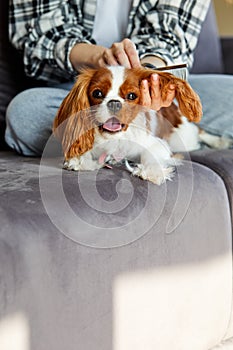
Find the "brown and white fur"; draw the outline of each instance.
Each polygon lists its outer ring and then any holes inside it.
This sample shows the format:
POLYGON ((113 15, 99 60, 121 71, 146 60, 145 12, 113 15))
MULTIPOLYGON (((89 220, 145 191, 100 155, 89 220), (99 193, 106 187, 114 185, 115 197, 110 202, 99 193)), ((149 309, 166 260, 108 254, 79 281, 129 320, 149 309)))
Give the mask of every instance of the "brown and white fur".
POLYGON ((86 68, 82 71, 72 89, 60 106, 54 122, 54 133, 61 139, 65 158, 64 167, 71 170, 93 170, 101 168, 105 165, 104 157, 111 157, 118 159, 126 158, 136 163, 132 170, 132 174, 157 184, 162 183, 173 176, 174 165, 178 164, 172 152, 189 151, 199 148, 198 139, 198 128, 190 122, 198 122, 202 115, 202 106, 199 98, 187 82, 169 73, 142 68, 128 69, 120 66, 97 69, 86 68), (168 108, 163 108, 157 113, 141 107, 141 101, 140 86, 143 79, 147 79, 150 85, 150 76, 155 73, 159 74, 160 87, 162 99, 165 100, 171 83, 175 86, 176 98, 179 108, 174 103, 168 108))

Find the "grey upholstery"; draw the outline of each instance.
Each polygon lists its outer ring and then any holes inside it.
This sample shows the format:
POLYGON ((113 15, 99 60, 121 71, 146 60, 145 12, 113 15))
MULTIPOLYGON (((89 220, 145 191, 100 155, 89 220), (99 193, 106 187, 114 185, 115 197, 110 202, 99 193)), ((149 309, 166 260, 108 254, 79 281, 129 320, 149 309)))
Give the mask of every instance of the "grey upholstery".
POLYGON ((2 206, 0 234, 1 297, 0 321, 0 344, 5 335, 1 328, 1 322, 22 322, 27 334, 30 350, 48 350, 81 349, 85 350, 148 349, 206 350, 220 342, 228 329, 232 297, 231 281, 232 273, 231 225, 227 193, 223 182, 217 174, 208 168, 194 163, 181 167, 174 181, 160 187, 132 177, 121 169, 102 169, 99 174, 87 172, 82 174, 64 171, 62 177, 64 193, 75 215, 86 223, 86 227, 93 226, 88 232, 92 239, 87 247, 79 225, 75 227, 78 243, 64 236, 62 222, 66 222, 66 235, 74 230, 74 221, 66 220, 71 214, 64 211, 64 203, 57 200, 57 185, 60 175, 48 161, 39 177, 39 160, 14 156, 3 153, 0 163, 1 185, 0 193, 2 206), (100 206, 106 204, 111 208, 116 197, 116 188, 119 196, 130 195, 131 200, 125 209, 125 200, 117 212, 100 211, 100 206), (100 197, 97 209, 93 208, 94 204, 86 198, 93 183, 97 184, 100 197), (141 215, 144 220, 140 238, 133 241, 132 233, 138 238, 134 218, 141 215), (114 248, 115 239, 123 225, 127 226, 119 246, 114 248), (101 227, 108 248, 99 248, 103 244, 97 227, 101 227), (49 196, 49 207, 42 193, 45 189, 49 196), (78 175, 85 179, 85 183, 78 181, 78 175), (53 218, 53 208, 58 220, 53 218))
POLYGON ((209 167, 209 168, 213 170, 224 180, 225 184, 228 194, 230 205, 232 219, 233 217, 233 154, 233 150, 212 150, 209 149, 205 150, 192 152, 192 160, 209 167))
POLYGON ((199 37, 198 44, 195 51, 194 60, 194 64, 191 71, 193 73, 223 73, 224 71, 223 63, 222 58, 221 44, 219 38, 214 9, 211 5, 207 14, 206 20, 204 23, 199 37))
MULTIPOLYGON (((131 176, 125 170, 120 168, 81 173, 61 171, 61 158, 23 158, 10 151, 0 153, 0 350, 155 350, 189 350, 232 349, 233 326, 232 309, 232 249, 233 151, 202 151, 195 152, 177 169, 174 180, 159 187, 131 176)), ((197 60, 193 70, 197 72, 210 69, 219 72, 222 68, 220 51, 213 12, 210 10, 196 53, 197 60), (206 51, 206 41, 213 44, 206 51)), ((7 67, 0 75, 0 120, 3 124, 6 105, 13 95, 23 87, 17 84, 20 80, 7 59, 8 46, 6 40, 0 47, 0 67, 7 67)), ((0 1, 0 26, 5 25, 6 1, 0 1)))

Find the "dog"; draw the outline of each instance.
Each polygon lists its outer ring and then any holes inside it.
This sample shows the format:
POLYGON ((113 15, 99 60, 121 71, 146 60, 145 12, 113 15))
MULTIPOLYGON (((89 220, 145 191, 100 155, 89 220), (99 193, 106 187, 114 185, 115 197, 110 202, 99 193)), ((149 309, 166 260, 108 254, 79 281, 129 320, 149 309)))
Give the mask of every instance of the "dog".
POLYGON ((54 121, 53 130, 55 134, 61 141, 65 158, 63 167, 70 170, 95 170, 110 164, 115 164, 125 159, 126 168, 134 175, 159 185, 173 178, 175 166, 181 162, 173 154, 173 152, 190 151, 199 148, 199 134, 197 126, 191 122, 199 122, 202 116, 202 105, 199 97, 187 82, 167 72, 158 71, 142 67, 129 69, 121 66, 113 66, 99 69, 86 68, 81 71, 73 87, 60 106, 54 121), (164 101, 172 84, 175 88, 177 105, 173 102, 169 108, 162 108, 159 112, 153 111, 141 106, 141 93, 140 87, 143 80, 147 79, 150 87, 150 76, 155 73, 159 76, 161 96, 164 101))

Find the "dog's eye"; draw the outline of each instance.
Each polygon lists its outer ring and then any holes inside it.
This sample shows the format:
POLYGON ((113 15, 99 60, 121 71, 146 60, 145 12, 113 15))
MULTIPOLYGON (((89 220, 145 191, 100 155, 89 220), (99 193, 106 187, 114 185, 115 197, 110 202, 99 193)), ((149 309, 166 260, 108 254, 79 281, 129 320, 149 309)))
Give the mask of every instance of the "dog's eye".
POLYGON ((128 94, 127 93, 126 99, 129 100, 134 100, 138 97, 137 96, 135 93, 131 92, 128 94))
POLYGON ((101 90, 97 89, 93 91, 92 96, 97 99, 102 99, 104 96, 101 90))

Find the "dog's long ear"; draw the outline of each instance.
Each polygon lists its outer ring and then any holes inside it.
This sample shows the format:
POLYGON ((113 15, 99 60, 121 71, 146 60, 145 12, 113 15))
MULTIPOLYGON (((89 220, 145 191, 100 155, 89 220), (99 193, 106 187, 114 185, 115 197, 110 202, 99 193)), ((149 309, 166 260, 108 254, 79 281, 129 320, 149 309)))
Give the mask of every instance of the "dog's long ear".
POLYGON ((73 87, 67 96, 63 101, 58 111, 54 121, 53 128, 54 133, 61 141, 65 158, 68 159, 82 154, 91 149, 94 141, 94 129, 92 123, 92 118, 90 118, 90 104, 88 98, 88 88, 92 77, 96 70, 88 69, 82 71, 77 79, 77 80, 73 87))
POLYGON ((160 77, 160 83, 162 99, 166 99, 166 96, 169 89, 169 85, 171 84, 175 85, 176 93, 176 98, 179 105, 179 108, 182 114, 190 121, 195 122, 199 122, 202 116, 202 105, 200 99, 198 95, 185 80, 178 78, 173 75, 169 73, 161 72, 157 72, 160 77))
POLYGON ((137 69, 142 79, 148 79, 150 84, 150 76, 155 73, 159 75, 161 94, 162 99, 165 100, 170 89, 171 84, 175 86, 176 92, 176 98, 178 102, 180 111, 188 120, 196 122, 200 121, 202 114, 202 107, 200 99, 197 94, 185 80, 178 78, 172 74, 167 72, 158 71, 150 69, 141 68, 137 69))

